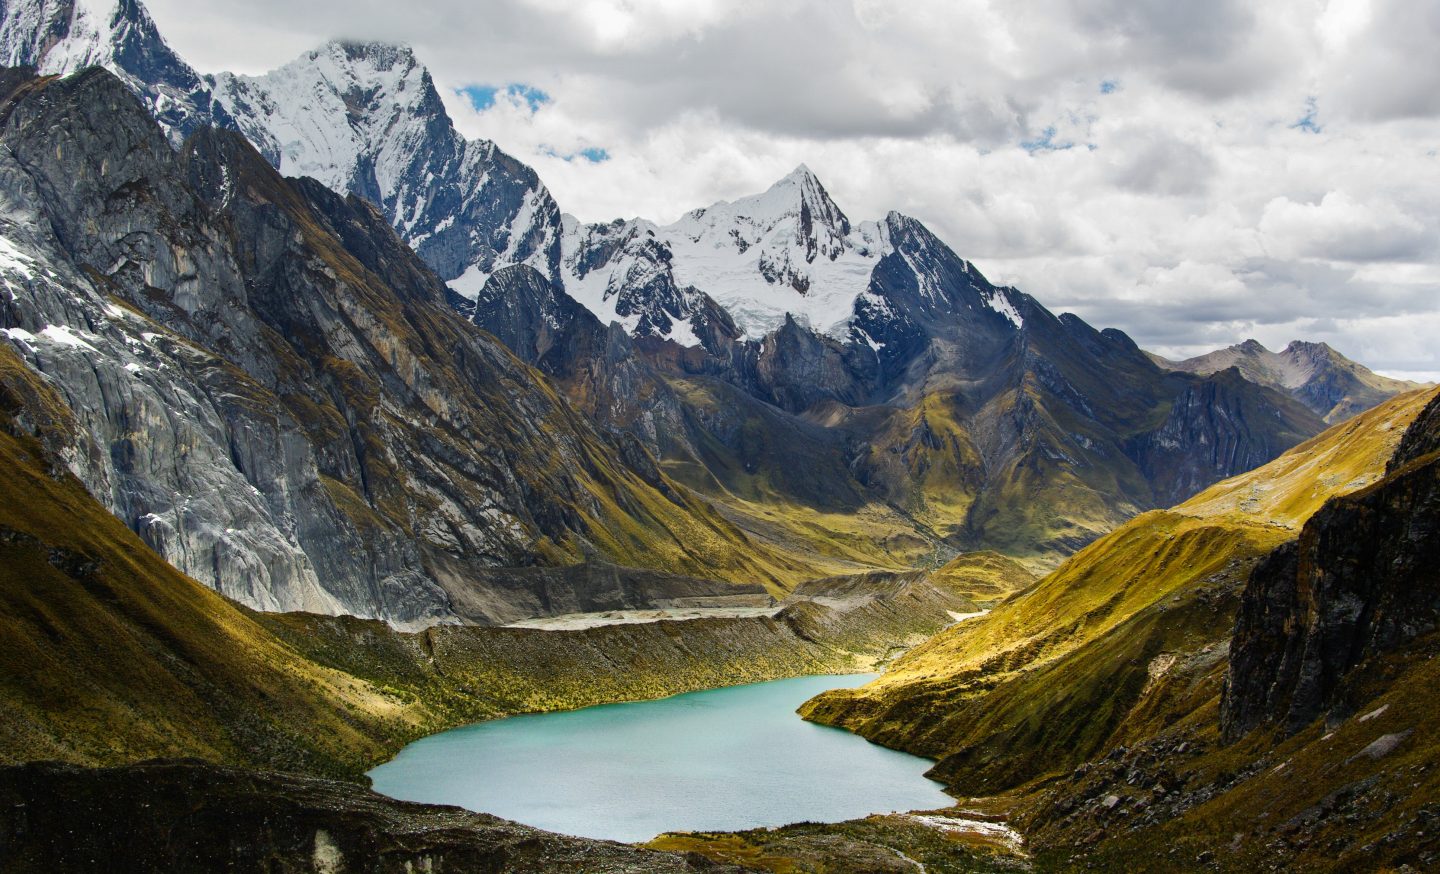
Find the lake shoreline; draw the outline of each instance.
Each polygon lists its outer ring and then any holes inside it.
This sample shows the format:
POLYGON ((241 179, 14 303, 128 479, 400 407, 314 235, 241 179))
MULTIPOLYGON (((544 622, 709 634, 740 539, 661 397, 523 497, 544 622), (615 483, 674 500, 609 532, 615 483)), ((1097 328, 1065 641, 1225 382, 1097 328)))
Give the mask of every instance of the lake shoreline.
POLYGON ((803 721, 794 710, 823 690, 860 685, 874 678, 874 673, 809 675, 702 690, 639 702, 613 702, 562 712, 523 715, 464 726, 413 742, 386 763, 369 772, 377 792, 402 800, 459 806, 573 836, 638 843, 669 832, 779 827, 802 821, 838 822, 879 812, 938 809, 954 803, 939 783, 923 778, 932 761, 876 746, 851 733, 803 721))

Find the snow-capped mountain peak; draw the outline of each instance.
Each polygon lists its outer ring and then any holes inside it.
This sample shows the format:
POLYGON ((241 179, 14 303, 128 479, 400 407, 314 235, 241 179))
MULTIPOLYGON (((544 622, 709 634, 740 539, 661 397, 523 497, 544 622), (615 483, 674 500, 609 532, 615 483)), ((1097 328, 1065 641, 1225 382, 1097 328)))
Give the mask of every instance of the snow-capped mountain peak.
POLYGON ((313 176, 338 192, 358 194, 380 207, 400 234, 440 276, 474 295, 491 272, 508 264, 529 263, 548 277, 556 276, 559 258, 559 210, 533 170, 484 140, 468 141, 454 129, 428 73, 408 47, 379 43, 331 42, 266 75, 246 77, 223 74, 203 78, 168 47, 139 0, 0 0, 0 63, 36 66, 44 74, 67 74, 89 66, 104 66, 143 101, 176 146, 195 130, 208 126, 239 130, 284 174, 313 176))
POLYGON ((172 142, 178 143, 188 134, 202 125, 233 126, 227 114, 213 106, 208 88, 195 71, 167 46, 148 13, 138 0, 14 0, 0 4, 0 65, 34 67, 43 75, 67 75, 92 66, 104 66, 121 79, 165 128, 172 142))
MULTIPOLYGON (((699 293, 726 309, 744 338, 757 339, 781 327, 788 317, 815 330, 843 338, 856 298, 865 290, 875 264, 884 253, 881 226, 870 221, 854 227, 814 173, 802 164, 762 193, 693 210, 671 225, 660 226, 632 223, 582 226, 572 223, 563 238, 562 272, 566 289, 604 319, 615 316, 618 297, 643 273, 648 286, 666 288, 666 311, 673 329, 656 334, 693 346, 698 335, 683 308, 683 298, 699 293)), ((643 329, 644 322, 620 319, 632 331, 643 329)))
MULTIPOLYGON (((743 255, 749 248, 768 245, 777 256, 781 250, 793 248, 806 265, 821 257, 833 261, 854 245, 848 238, 852 232, 850 221, 832 199, 818 178, 802 164, 762 193, 692 211, 671 227, 696 243, 708 242, 712 248, 733 248, 743 255)), ((777 272, 769 281, 801 280, 802 284, 795 289, 803 293, 804 272, 777 272)))
POLYGON ((6 66, 34 66, 43 75, 60 75, 72 73, 89 66, 102 65, 113 56, 117 29, 148 26, 153 33, 153 25, 143 11, 133 6, 128 10, 121 9, 117 0, 21 0, 7 5, 4 23, 0 27, 0 45, 6 66))
POLYGON ((553 278, 558 262, 559 210, 534 171, 483 140, 468 141, 455 130, 430 75, 408 46, 371 42, 332 41, 263 76, 216 75, 210 78, 217 102, 233 115, 239 128, 286 175, 311 176, 336 191, 356 194, 380 206, 398 232, 458 292, 473 299, 491 273, 508 264, 527 263, 553 278))
POLYGON ((212 77, 217 100, 242 121, 245 133, 285 175, 313 177, 335 190, 357 192, 379 203, 394 184, 414 139, 405 128, 417 128, 423 134, 424 120, 440 102, 428 75, 407 47, 366 43, 330 42, 263 76, 241 76, 225 73, 212 77))

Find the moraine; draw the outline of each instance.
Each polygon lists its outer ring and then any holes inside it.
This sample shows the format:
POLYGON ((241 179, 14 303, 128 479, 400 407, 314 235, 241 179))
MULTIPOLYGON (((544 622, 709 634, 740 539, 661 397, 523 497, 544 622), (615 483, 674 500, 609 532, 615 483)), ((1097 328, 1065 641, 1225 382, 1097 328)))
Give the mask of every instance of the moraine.
POLYGON ((728 831, 806 821, 840 821, 875 813, 946 807, 954 802, 923 775, 932 762, 874 745, 849 732, 804 722, 793 712, 802 702, 824 690, 861 685, 875 675, 804 677, 690 693, 659 700, 607 705, 566 712, 520 716, 467 726, 423 739, 405 748, 395 759, 370 772, 376 791, 405 800, 453 804, 570 835, 640 842, 666 831, 728 831))

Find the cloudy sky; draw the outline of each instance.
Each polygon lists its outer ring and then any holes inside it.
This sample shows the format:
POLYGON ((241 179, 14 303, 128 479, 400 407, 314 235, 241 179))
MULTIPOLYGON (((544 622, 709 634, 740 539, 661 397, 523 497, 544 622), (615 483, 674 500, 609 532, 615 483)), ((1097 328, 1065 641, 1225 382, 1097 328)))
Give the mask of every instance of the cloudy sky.
POLYGON ((762 190, 803 160, 853 219, 877 218, 892 208, 919 218, 996 281, 1018 285, 1052 308, 1126 330, 1143 345, 1169 355, 1187 355, 1254 337, 1277 350, 1294 338, 1321 340, 1384 372, 1440 377, 1440 0, 1215 0, 1206 4, 1146 0, 409 0, 149 0, 148 6, 170 43, 202 71, 263 72, 330 38, 380 39, 414 44, 466 135, 487 137, 536 167, 564 209, 588 221, 639 215, 666 223, 688 209, 762 190))

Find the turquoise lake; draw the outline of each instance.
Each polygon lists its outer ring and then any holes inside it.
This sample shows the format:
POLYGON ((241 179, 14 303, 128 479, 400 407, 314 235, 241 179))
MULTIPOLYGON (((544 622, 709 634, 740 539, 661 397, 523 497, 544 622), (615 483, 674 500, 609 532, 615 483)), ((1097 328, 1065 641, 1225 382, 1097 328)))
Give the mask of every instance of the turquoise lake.
POLYGON ((922 776, 932 762, 874 745, 849 732, 804 722, 794 712, 803 701, 827 689, 862 685, 874 675, 804 677, 690 693, 660 700, 597 706, 575 711, 520 716, 467 726, 428 737, 405 747, 395 759, 370 771, 376 791, 398 799, 456 805, 561 833, 634 842, 668 831, 736 830, 802 821, 833 822, 884 812, 939 808, 953 803, 938 784, 922 776))

